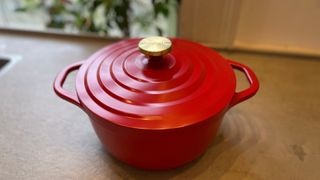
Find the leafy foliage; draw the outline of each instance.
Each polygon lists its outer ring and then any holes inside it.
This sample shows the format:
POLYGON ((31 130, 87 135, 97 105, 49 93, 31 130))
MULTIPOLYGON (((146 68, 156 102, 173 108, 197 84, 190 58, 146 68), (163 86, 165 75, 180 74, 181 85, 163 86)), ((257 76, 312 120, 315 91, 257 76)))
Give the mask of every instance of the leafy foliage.
MULTIPOLYGON (((24 0, 21 7, 17 8, 16 11, 21 12, 31 11, 38 8, 44 9, 49 16, 49 19, 47 23, 47 27, 54 28, 63 28, 67 25, 71 25, 80 31, 107 34, 110 29, 115 28, 119 29, 122 33, 123 36, 130 36, 130 26, 137 22, 142 28, 146 28, 151 23, 161 16, 168 18, 170 13, 169 7, 170 5, 170 0, 150 0, 153 7, 151 16, 147 17, 143 16, 134 18, 133 13, 132 4, 135 2, 131 0, 58 0, 24 0)), ((157 26, 156 28, 159 35, 163 34, 162 28, 157 26)), ((179 3, 179 0, 171 0, 176 1, 179 3)))

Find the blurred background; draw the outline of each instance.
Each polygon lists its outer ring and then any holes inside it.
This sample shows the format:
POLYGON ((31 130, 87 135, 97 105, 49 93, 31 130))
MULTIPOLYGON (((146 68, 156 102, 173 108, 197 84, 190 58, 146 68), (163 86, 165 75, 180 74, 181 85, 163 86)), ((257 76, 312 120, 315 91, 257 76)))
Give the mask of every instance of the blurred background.
POLYGON ((29 30, 46 31, 79 34, 89 34, 108 37, 135 37, 153 35, 172 36, 176 36, 177 12, 179 4, 179 0, 135 0, 137 1, 124 0, 63 0, 1 0, 1 17, 0 22, 2 27, 15 28, 29 30))
POLYGON ((174 37, 175 36, 199 42, 214 48, 231 49, 309 55, 319 55, 320 27, 320 0, 284 0, 280 1, 274 0, 263 1, 251 0, 227 0, 223 1, 213 0, 203 0, 199 1, 185 0, 95 0, 88 1, 84 0, 1 0, 0 7, 0 28, 16 29, 30 31, 41 31, 53 33, 60 33, 96 36, 109 38, 142 37, 153 35, 157 35, 174 37))

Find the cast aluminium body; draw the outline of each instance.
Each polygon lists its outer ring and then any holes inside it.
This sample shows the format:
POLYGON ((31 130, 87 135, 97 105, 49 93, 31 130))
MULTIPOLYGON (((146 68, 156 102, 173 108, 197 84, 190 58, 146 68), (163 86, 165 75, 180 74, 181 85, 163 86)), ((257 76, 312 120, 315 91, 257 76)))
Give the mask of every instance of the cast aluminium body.
POLYGON ((210 49, 195 43, 179 39, 171 39, 173 43, 173 49, 171 53, 162 57, 161 61, 153 59, 140 53, 137 47, 139 39, 132 39, 123 41, 107 47, 92 55, 88 60, 75 63, 67 67, 59 73, 54 83, 54 90, 59 96, 83 109, 89 116, 96 133, 109 152, 122 161, 137 167, 148 169, 165 169, 177 167, 191 161, 203 153, 215 136, 226 111, 233 106, 251 97, 257 92, 259 85, 255 74, 246 66, 230 60, 226 60, 210 49), (239 93, 235 92, 236 80, 233 69, 237 69, 243 72, 250 83, 250 87, 239 93), (70 92, 63 89, 63 84, 70 71, 78 70, 75 92, 70 92))

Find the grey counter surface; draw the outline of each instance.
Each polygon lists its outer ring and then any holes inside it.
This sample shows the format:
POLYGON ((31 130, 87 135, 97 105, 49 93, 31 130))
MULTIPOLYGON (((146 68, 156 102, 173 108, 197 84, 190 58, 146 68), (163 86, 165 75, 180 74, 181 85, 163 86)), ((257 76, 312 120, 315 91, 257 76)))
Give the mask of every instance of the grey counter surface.
MULTIPOLYGON (((202 157, 187 165, 177 169, 165 171, 145 171, 128 166, 111 157, 103 148, 96 136, 86 114, 79 108, 57 97, 53 92, 52 83, 55 76, 62 68, 69 64, 86 58, 95 51, 109 43, 104 40, 47 35, 0 32, 0 53, 22 55, 22 60, 17 63, 7 72, 0 77, 0 179, 10 180, 21 179, 171 179, 320 179, 320 59, 314 58, 243 53, 244 52, 222 53, 222 55, 248 65, 257 73, 261 84, 261 89, 255 97, 236 106, 227 113, 216 139, 202 157)), ((238 86, 242 88, 246 87, 246 82, 241 75, 238 86)), ((68 79, 67 88, 72 90, 73 75, 68 79)))

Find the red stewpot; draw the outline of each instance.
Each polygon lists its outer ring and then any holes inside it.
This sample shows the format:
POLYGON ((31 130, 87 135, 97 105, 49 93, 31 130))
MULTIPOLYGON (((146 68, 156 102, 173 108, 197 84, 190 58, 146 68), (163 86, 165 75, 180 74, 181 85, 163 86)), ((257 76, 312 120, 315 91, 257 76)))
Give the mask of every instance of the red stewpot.
POLYGON ((224 58, 211 49, 190 41, 175 38, 169 39, 162 37, 152 37, 148 38, 124 40, 101 49, 86 60, 72 64, 60 72, 54 82, 54 89, 57 95, 83 109, 89 116, 96 133, 101 141, 112 155, 124 162, 137 167, 147 169, 164 169, 173 168, 188 163, 202 154, 214 138, 220 125, 225 112, 233 106, 253 96, 259 88, 259 83, 253 71, 244 65, 224 58), (251 86, 240 92, 236 92, 236 79, 234 69, 242 71, 246 76, 251 86), (62 88, 68 74, 75 70, 79 70, 76 77, 76 85, 75 92, 70 92, 62 88))

